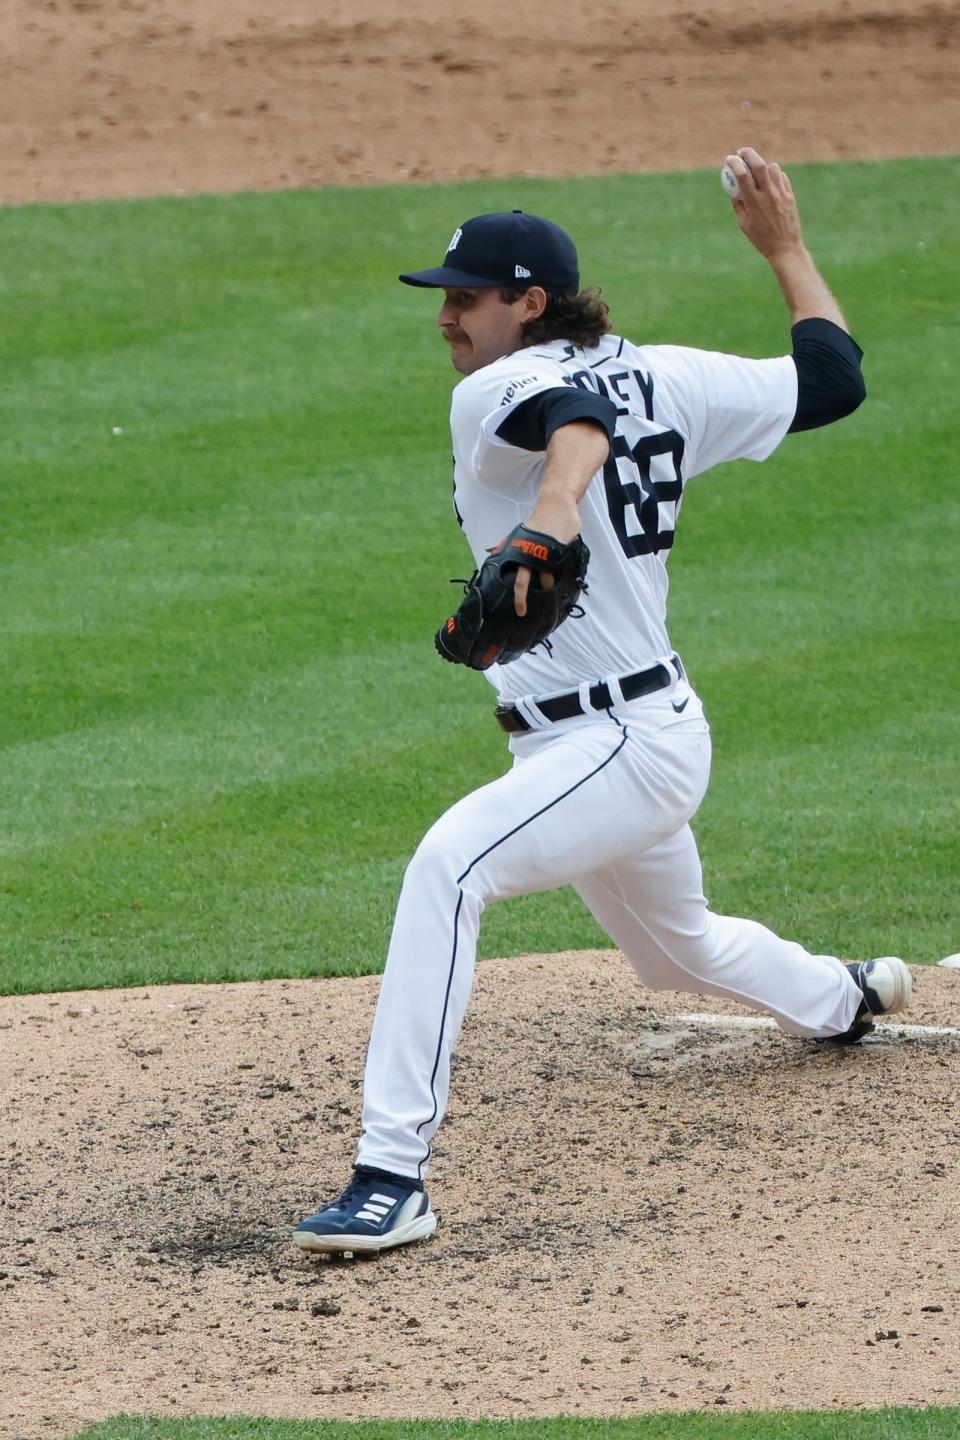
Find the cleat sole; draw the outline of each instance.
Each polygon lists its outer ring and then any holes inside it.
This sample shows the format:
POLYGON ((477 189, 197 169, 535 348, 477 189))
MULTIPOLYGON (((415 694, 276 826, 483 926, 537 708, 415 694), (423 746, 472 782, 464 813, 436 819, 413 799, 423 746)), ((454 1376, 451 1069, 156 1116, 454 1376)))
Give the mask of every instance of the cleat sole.
POLYGON ((437 1216, 429 1210, 404 1225, 397 1227, 381 1236, 370 1236, 346 1233, 326 1235, 303 1229, 295 1230, 292 1237, 293 1244, 305 1253, 372 1253, 432 1236, 437 1228, 437 1216))

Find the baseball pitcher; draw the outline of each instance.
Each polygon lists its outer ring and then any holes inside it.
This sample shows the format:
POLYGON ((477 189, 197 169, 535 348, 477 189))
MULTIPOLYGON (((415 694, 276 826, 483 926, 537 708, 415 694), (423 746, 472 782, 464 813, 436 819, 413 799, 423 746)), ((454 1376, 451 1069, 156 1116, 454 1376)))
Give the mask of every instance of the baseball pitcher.
POLYGON ((304 1251, 374 1251, 430 1236, 437 1226, 424 1185, 433 1139, 447 1104, 451 1056, 470 995, 481 915, 496 899, 572 885, 648 988, 716 994, 769 1013, 787 1035, 855 1041, 870 1029, 872 1017, 907 1007, 911 974, 899 958, 846 963, 780 938, 762 924, 709 911, 690 822, 707 788, 712 743, 702 704, 666 627, 667 564, 688 481, 730 460, 767 458, 790 433, 836 422, 865 399, 860 350, 803 241, 797 205, 786 173, 748 146, 726 160, 738 183, 733 206, 743 233, 772 267, 790 314, 792 353, 761 361, 677 346, 636 344, 614 332, 598 291, 581 288, 575 243, 552 222, 520 211, 476 216, 455 230, 441 266, 401 275, 404 284, 440 290, 439 328, 459 376, 451 405, 455 512, 477 566, 457 611, 440 625, 434 642, 443 659, 482 670, 497 691, 496 720, 509 736, 512 769, 455 804, 427 833, 405 873, 369 1046, 357 1162, 345 1191, 296 1227, 293 1240, 304 1251))

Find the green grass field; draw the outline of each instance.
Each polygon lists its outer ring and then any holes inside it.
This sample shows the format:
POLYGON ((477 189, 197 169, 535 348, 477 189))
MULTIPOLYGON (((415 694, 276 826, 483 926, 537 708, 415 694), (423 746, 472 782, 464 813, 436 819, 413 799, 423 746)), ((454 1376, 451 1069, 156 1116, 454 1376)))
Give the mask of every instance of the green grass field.
MULTIPOLYGON (((357 973, 380 967, 402 869, 425 827, 454 799, 507 764, 486 681, 438 662, 431 641, 467 558, 450 509, 448 399, 454 376, 434 324, 435 297, 396 284, 398 270, 438 259, 454 225, 473 212, 516 205, 552 215, 577 235, 585 280, 603 282, 617 327, 634 337, 770 355, 789 348, 785 309, 765 265, 740 236, 713 173, 310 192, 5 210, 2 338, 3 816, 0 989, 9 993, 166 981, 357 973)), ((794 168, 809 240, 865 351, 870 401, 842 426, 790 439, 766 466, 738 465, 691 485, 672 562, 672 634, 706 702, 715 738, 715 780, 697 823, 713 907, 753 915, 818 949, 930 961, 959 948, 953 889, 957 866, 957 461, 953 382, 960 356, 955 303, 957 160, 794 168)), ((607 943, 570 892, 495 906, 485 919, 485 955, 607 943)))
POLYGON ((418 1421, 338 1422, 287 1422, 240 1418, 181 1421, 121 1417, 82 1431, 82 1440, 782 1440, 883 1440, 954 1440, 960 1425, 960 1408, 926 1410, 890 1409, 874 1412, 839 1411, 827 1414, 814 1412, 711 1414, 696 1412, 615 1419, 585 1419, 565 1417, 544 1420, 457 1422, 418 1421))

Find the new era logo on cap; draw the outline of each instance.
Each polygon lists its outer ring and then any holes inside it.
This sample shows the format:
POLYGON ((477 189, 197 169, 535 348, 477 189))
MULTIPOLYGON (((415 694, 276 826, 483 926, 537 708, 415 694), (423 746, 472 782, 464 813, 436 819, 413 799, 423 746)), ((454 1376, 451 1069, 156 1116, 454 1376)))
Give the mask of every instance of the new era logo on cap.
POLYGON ((517 210, 481 215, 464 222, 455 232, 447 248, 443 264, 437 268, 401 274, 400 280, 413 286, 488 288, 524 281, 539 285, 551 293, 573 294, 579 290, 579 269, 576 248, 570 236, 552 221, 517 210))

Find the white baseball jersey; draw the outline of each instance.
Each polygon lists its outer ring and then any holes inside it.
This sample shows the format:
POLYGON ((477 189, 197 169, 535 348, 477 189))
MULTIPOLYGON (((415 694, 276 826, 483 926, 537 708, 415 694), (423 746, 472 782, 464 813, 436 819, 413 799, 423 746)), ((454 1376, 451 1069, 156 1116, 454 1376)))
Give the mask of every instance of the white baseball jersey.
POLYGON ((797 373, 791 356, 757 360, 675 346, 637 346, 615 335, 605 335, 596 348, 586 350, 563 341, 522 349, 465 377, 454 390, 451 412, 455 508, 478 567, 501 538, 532 513, 545 467, 545 453, 519 448, 497 434, 516 407, 539 393, 567 385, 610 399, 618 410, 610 458, 595 475, 580 505, 583 538, 591 553, 582 618, 571 617, 551 636, 552 654, 544 646, 507 665, 495 665, 485 672, 505 701, 575 688, 580 682, 642 670, 672 653, 666 627, 667 561, 687 480, 722 463, 737 459, 765 460, 785 436, 797 410, 797 373))
MULTIPOLYGON (((367 1058, 359 1163, 396 1175, 422 1180, 447 1103, 451 1056, 468 1004, 482 913, 496 900, 571 884, 647 986, 722 996, 771 1013, 787 1034, 845 1035, 859 1010, 863 994, 839 957, 811 953, 751 920, 715 914, 708 909, 691 821, 707 787, 711 751, 709 730, 690 682, 667 663, 671 684, 639 698, 510 734, 513 766, 451 807, 428 831, 405 873, 367 1058)), ((534 508, 546 461, 541 446, 551 424, 576 417, 578 406, 532 415, 520 409, 527 397, 576 386, 581 413, 613 420, 613 409, 596 401, 604 395, 617 407, 611 454, 581 501, 582 533, 591 551, 583 618, 569 617, 552 636, 552 646, 486 672, 505 699, 518 704, 668 660, 666 563, 687 479, 734 458, 765 459, 795 419, 798 380, 792 357, 757 361, 675 347, 639 347, 609 335, 590 351, 560 342, 516 352, 466 377, 455 389, 452 410, 456 506, 478 567, 492 547, 534 508)))

